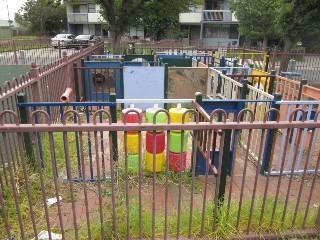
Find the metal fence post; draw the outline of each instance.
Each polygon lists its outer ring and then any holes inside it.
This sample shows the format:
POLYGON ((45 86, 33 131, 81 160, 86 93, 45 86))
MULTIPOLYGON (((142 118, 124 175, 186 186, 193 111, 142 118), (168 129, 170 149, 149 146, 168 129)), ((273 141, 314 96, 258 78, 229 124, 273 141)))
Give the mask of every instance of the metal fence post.
POLYGON ((31 86, 32 90, 32 94, 33 98, 32 100, 35 102, 42 102, 42 92, 40 91, 41 87, 40 88, 39 73, 39 67, 38 69, 35 62, 32 62, 31 65, 30 75, 32 79, 37 79, 31 86))
POLYGON ((275 79, 276 70, 271 70, 271 75, 269 84, 268 93, 272 95, 273 93, 275 82, 276 77, 275 79))
POLYGON ((271 69, 275 69, 276 62, 277 56, 277 47, 275 47, 273 53, 272 54, 271 69))
POLYGON ((235 67, 239 66, 238 65, 238 60, 236 57, 233 62, 233 66, 234 68, 232 70, 232 74, 236 73, 235 72, 235 67))
POLYGON ((219 67, 225 67, 225 57, 224 56, 220 59, 220 63, 219 67))
POLYGON ((13 39, 12 44, 13 42, 13 50, 14 54, 15 64, 18 65, 19 64, 18 60, 17 51, 16 43, 13 39))
POLYGON ((266 59, 265 57, 265 65, 263 70, 265 71, 263 72, 268 72, 268 67, 270 60, 270 52, 269 50, 266 56, 265 54, 266 59))
MULTIPOLYGON (((111 133, 112 137, 113 155, 113 159, 114 161, 118 161, 118 146, 117 131, 112 131, 111 133)), ((110 112, 112 120, 112 123, 117 123, 117 106, 116 104, 112 106, 110 106, 110 112)), ((109 96, 109 102, 113 102, 116 103, 116 94, 114 93, 110 93, 109 96)))
MULTIPOLYGON (((272 156, 271 156, 273 145, 274 139, 277 129, 269 129, 266 136, 266 147, 263 154, 263 158, 261 167, 260 172, 260 174, 264 174, 264 172, 268 171, 270 162, 272 156)), ((275 102, 277 101, 281 101, 282 96, 280 93, 276 93, 274 96, 274 101, 275 99, 274 106, 272 106, 278 110, 280 109, 280 105, 276 105, 275 102)), ((278 113, 274 112, 270 114, 270 118, 269 116, 270 121, 276 121, 278 113)))
MULTIPOLYGON (((23 133, 24 144, 29 166, 34 167, 36 166, 34 153, 33 152, 33 147, 31 139, 32 139, 30 133, 23 133)), ((25 107, 19 106, 19 109, 20 123, 25 124, 29 123, 28 122, 28 119, 27 108, 25 107)), ((18 93, 17 96, 18 103, 22 103, 26 102, 26 94, 24 93, 18 93)))
MULTIPOLYGON (((202 108, 202 101, 203 97, 201 92, 196 92, 195 95, 195 100, 202 108)), ((192 154, 194 151, 198 151, 196 153, 196 160, 195 158, 196 164, 195 164, 196 166, 194 170, 195 172, 195 175, 199 174, 198 173, 198 166, 197 168, 199 159, 198 157, 199 153, 198 150, 198 146, 196 149, 192 149, 192 154)), ((197 141, 197 139, 194 139, 194 141, 197 141)), ((193 144, 192 145, 193 147, 193 144)))
POLYGON ((248 85, 248 81, 247 79, 243 79, 241 82, 243 86, 241 90, 240 97, 240 99, 246 99, 247 95, 248 85))
POLYGON ((225 136, 224 143, 222 160, 221 165, 220 181, 219 186, 219 194, 218 196, 219 206, 222 206, 224 201, 225 192, 227 177, 229 160, 230 156, 230 152, 231 136, 232 130, 225 130, 225 136))
POLYGON ((76 102, 80 102, 79 84, 79 80, 78 71, 77 63, 75 62, 73 62, 74 74, 74 82, 75 88, 76 102))
POLYGON ((298 102, 301 98, 303 87, 303 86, 307 84, 308 81, 306 79, 302 79, 300 83, 300 87, 298 93, 297 100, 298 102))
MULTIPOLYGON (((164 75, 164 99, 167 99, 168 97, 168 89, 169 83, 168 85, 169 80, 169 76, 168 63, 165 63, 164 66, 164 72, 165 70, 164 75)), ((164 108, 167 109, 167 103, 164 103, 164 108)))

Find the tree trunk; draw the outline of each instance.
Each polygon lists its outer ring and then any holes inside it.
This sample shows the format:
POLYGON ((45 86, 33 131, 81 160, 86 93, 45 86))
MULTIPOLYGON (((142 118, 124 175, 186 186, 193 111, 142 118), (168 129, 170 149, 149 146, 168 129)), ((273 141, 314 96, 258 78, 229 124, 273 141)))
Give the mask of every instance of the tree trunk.
POLYGON ((120 34, 116 32, 114 32, 113 35, 113 54, 121 54, 120 52, 120 48, 121 34, 120 34))
POLYGON ((267 46, 267 37, 264 37, 263 42, 263 47, 262 45, 264 52, 266 50, 267 46))
POLYGON ((284 42, 284 53, 281 58, 280 68, 280 72, 283 71, 287 71, 289 60, 290 62, 290 55, 292 44, 292 43, 289 37, 285 37, 284 42))

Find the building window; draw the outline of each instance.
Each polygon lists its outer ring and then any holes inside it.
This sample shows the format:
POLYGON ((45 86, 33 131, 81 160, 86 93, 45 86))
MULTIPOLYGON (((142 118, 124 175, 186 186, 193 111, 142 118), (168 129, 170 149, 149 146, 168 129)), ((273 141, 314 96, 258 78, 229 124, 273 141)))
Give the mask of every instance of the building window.
POLYGON ((211 24, 208 24, 204 25, 204 33, 203 38, 224 38, 228 39, 229 37, 229 25, 219 25, 211 24))
POLYGON ((230 27, 230 31, 229 38, 232 39, 238 39, 239 34, 238 31, 238 25, 236 24, 231 24, 230 27))
POLYGON ((88 13, 96 13, 96 5, 94 4, 88 4, 88 13))
POLYGON ((80 13, 80 6, 78 5, 73 5, 73 13, 80 13))

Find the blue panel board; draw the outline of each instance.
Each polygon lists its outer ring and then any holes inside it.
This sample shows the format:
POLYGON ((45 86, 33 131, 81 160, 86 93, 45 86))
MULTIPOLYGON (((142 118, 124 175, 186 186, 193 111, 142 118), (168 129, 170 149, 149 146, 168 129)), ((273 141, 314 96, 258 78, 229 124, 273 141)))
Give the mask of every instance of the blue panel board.
POLYGON ((121 93, 120 76, 120 61, 85 61, 84 63, 85 71, 84 69, 85 75, 85 84, 86 100, 90 99, 94 100, 101 101, 104 99, 108 99, 109 95, 107 91, 108 89, 107 82, 103 82, 103 87, 104 91, 97 91, 93 89, 95 89, 93 81, 93 74, 89 73, 91 72, 96 68, 119 68, 115 70, 115 74, 116 92, 117 98, 122 98, 121 93))
MULTIPOLYGON (((197 156, 196 169, 196 173, 199 175, 205 175, 206 171, 206 161, 204 160, 202 155, 198 149, 197 152, 197 156)), ((219 162, 219 149, 216 149, 214 153, 214 165, 218 170, 219 162)), ((233 151, 230 150, 229 154, 228 173, 229 177, 231 175, 233 151)), ((209 167, 209 171, 208 173, 209 175, 213 175, 213 173, 211 169, 209 167)), ((212 151, 210 153, 212 156, 212 151)))

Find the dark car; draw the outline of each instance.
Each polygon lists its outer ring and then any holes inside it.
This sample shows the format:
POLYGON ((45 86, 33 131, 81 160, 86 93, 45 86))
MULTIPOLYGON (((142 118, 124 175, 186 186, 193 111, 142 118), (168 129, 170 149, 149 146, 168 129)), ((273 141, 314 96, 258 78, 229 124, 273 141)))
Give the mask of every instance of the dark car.
POLYGON ((91 42, 93 42, 95 40, 94 35, 78 35, 75 39, 74 47, 77 49, 81 48, 79 47, 85 48, 89 46, 91 42))

